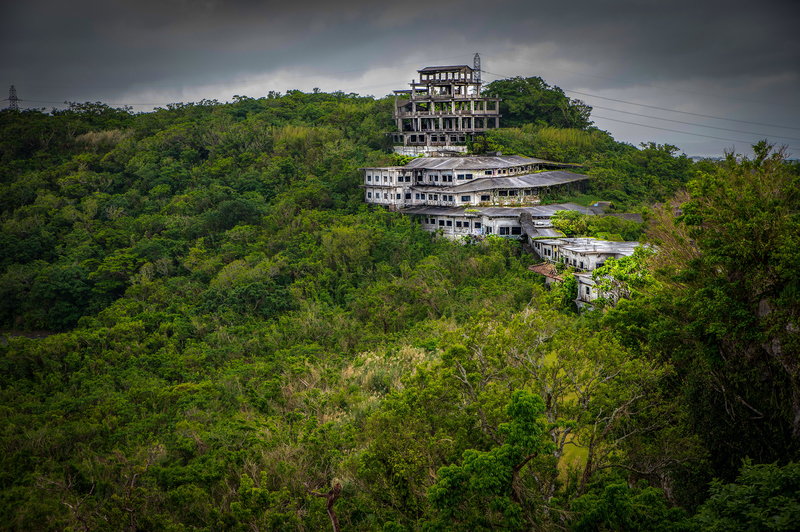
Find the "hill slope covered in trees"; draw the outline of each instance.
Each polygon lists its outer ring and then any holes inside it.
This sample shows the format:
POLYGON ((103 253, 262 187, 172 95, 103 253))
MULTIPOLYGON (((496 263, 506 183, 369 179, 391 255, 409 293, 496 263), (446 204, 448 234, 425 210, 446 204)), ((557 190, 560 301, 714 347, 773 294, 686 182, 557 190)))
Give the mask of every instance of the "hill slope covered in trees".
POLYGON ((633 289, 617 309, 580 316, 574 312, 568 285, 548 291, 527 268, 531 260, 514 241, 493 238, 473 247, 431 237, 413 220, 363 204, 358 167, 402 162, 388 152, 391 100, 295 91, 225 104, 207 100, 136 115, 100 104, 78 104, 65 111, 0 111, 0 328, 53 333, 40 341, 11 336, 0 348, 0 527, 14 530, 328 530, 325 500, 308 493, 343 484, 335 509, 343 530, 694 530, 767 520, 791 525, 799 516, 797 467, 800 401, 797 322, 798 172, 762 145, 755 160, 693 163, 670 146, 621 144, 585 123, 563 124, 520 114, 520 127, 495 131, 471 147, 584 163, 592 186, 581 200, 610 199, 620 208, 649 210, 648 239, 665 252, 618 266, 633 289), (734 504, 736 498, 762 497, 766 511, 754 516, 734 504), (763 488, 756 496, 743 491, 756 477, 763 488), (684 210, 647 207, 670 201, 684 210))

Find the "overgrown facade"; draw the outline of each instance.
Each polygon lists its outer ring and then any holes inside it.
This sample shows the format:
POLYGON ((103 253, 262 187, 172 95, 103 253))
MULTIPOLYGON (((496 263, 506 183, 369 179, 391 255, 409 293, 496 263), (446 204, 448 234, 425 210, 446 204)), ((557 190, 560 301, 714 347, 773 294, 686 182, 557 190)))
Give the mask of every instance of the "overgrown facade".
POLYGON ((482 97, 480 79, 475 70, 467 65, 425 67, 418 71, 420 81, 412 80, 409 89, 394 91, 395 101, 394 118, 398 131, 392 135, 397 151, 403 153, 425 153, 444 149, 466 152, 466 143, 479 133, 500 127, 499 97, 482 97))

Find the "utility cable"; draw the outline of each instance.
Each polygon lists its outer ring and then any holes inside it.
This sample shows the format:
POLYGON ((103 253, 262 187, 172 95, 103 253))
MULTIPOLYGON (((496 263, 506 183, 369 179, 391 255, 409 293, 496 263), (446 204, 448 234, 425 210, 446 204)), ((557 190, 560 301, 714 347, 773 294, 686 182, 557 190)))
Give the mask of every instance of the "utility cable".
POLYGON ((787 104, 754 100, 718 95, 680 89, 656 86, 654 85, 637 83, 625 80, 594 75, 551 67, 544 67, 530 63, 499 57, 487 55, 487 56, 504 61, 513 62, 547 70, 551 70, 589 77, 610 81, 614 81, 631 85, 685 93, 699 95, 716 98, 721 98, 765 105, 795 107, 800 107, 800 106, 792 104, 787 104))

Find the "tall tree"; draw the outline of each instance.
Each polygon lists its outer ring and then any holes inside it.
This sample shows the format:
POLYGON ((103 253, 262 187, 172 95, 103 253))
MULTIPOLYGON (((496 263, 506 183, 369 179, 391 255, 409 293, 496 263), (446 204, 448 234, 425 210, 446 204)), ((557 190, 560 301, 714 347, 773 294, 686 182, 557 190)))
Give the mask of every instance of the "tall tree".
POLYGON ((499 96, 502 100, 500 110, 503 117, 502 124, 506 127, 519 127, 525 124, 533 124, 563 128, 572 128, 585 129, 591 125, 590 117, 591 107, 579 100, 568 98, 559 87, 552 87, 539 77, 522 78, 521 76, 489 83, 484 89, 485 94, 499 96))

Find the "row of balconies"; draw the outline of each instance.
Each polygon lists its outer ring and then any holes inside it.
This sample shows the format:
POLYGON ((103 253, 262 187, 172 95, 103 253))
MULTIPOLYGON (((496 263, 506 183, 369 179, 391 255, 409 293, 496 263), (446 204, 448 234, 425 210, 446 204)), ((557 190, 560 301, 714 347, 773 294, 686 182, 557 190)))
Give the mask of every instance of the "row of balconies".
POLYGON ((396 111, 395 118, 437 117, 445 118, 450 117, 462 117, 481 116, 500 117, 499 110, 495 109, 496 110, 486 110, 442 111, 419 110, 415 111, 396 111))

